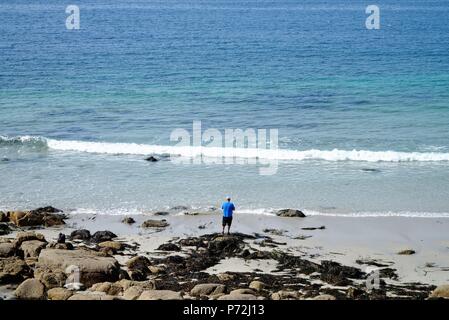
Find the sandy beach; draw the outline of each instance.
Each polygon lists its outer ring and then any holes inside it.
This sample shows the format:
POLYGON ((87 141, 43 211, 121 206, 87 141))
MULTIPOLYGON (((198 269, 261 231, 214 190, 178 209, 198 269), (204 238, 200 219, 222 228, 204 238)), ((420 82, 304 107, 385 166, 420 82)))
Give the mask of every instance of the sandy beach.
MULTIPOLYGON (((184 299, 232 297, 239 299, 253 298, 268 299, 281 299, 287 297, 299 299, 322 298, 349 298, 358 299, 395 298, 418 299, 427 298, 437 286, 449 283, 449 242, 447 235, 449 219, 439 218, 380 217, 333 217, 329 216, 289 217, 236 213, 230 236, 221 237, 221 213, 215 212, 188 214, 172 212, 162 216, 150 213, 130 216, 135 223, 123 223, 124 216, 79 214, 68 215, 64 225, 46 227, 34 226, 32 232, 43 235, 47 243, 24 261, 34 270, 34 276, 44 262, 43 252, 62 249, 55 247, 60 233, 66 234, 66 243, 59 246, 70 244, 71 251, 91 251, 116 260, 123 273, 115 280, 124 281, 155 281, 160 284, 150 290, 161 291, 176 288, 173 292, 179 292, 184 299), (115 237, 106 240, 111 244, 102 244, 91 239, 73 239, 75 232, 88 229, 94 238, 97 231, 110 231, 115 237), (197 295, 193 287, 198 284, 210 284, 210 280, 219 280, 226 288, 197 295), (145 260, 143 268, 153 270, 135 276, 129 261, 137 258, 145 260), (298 291, 298 283, 293 284, 291 289, 278 290, 278 283, 283 276, 302 283, 298 291), (264 279, 264 292, 251 289, 251 282, 264 279), (319 269, 329 261, 336 263, 337 273, 330 269, 319 269), (248 280, 247 284, 225 278, 226 273, 236 279, 244 275, 248 280), (143 227, 144 221, 156 222, 155 226, 143 227), (170 285, 163 282, 171 275, 170 285), (181 272, 176 268, 181 265, 186 269, 181 272), (198 240, 206 245, 198 245, 198 240)), ((1 236, 2 243, 15 242, 28 227, 15 227, 11 224, 11 233, 1 236)), ((3 298, 16 298, 18 284, 2 284, 3 298)), ((79 298, 90 298, 98 288, 93 285, 82 288, 79 298)), ((127 298, 126 289, 118 290, 116 294, 101 289, 99 293, 116 298, 127 298)), ((111 283, 115 281, 101 281, 111 283)))

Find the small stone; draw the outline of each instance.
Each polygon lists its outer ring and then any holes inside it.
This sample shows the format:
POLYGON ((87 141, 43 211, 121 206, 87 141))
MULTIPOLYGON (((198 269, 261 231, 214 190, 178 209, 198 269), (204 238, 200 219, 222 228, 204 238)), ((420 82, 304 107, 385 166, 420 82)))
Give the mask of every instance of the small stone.
POLYGON ((323 294, 312 298, 312 300, 336 300, 336 298, 332 295, 327 294, 323 294))
POLYGON ((0 236, 9 234, 11 232, 11 228, 9 227, 7 223, 0 223, 0 236))
POLYGON ((57 243, 62 244, 64 244, 66 239, 66 238, 65 234, 61 233, 59 233, 57 243))
POLYGON ((64 216, 60 215, 52 214, 48 214, 43 217, 43 224, 47 227, 60 226, 65 224, 64 220, 64 216))
POLYGON ((215 295, 220 293, 224 293, 226 289, 226 286, 221 284, 208 283, 206 284, 199 284, 194 287, 190 292, 190 295, 195 296, 204 296, 215 295))
POLYGON ((129 260, 128 260, 126 264, 128 269, 132 270, 139 269, 147 269, 150 264, 150 262, 148 258, 143 256, 136 256, 138 257, 134 257, 129 260))
POLYGON ((160 265, 158 266, 149 266, 149 269, 152 274, 157 274, 164 273, 166 270, 167 269, 165 265, 160 265))
POLYGON ((219 293, 221 294, 217 294, 211 295, 209 296, 209 300, 218 300, 220 297, 226 295, 223 293, 219 293))
POLYGON ((365 293, 363 290, 357 288, 351 287, 349 287, 347 291, 347 298, 352 299, 356 299, 361 296, 365 293))
POLYGON ((307 216, 302 212, 302 211, 294 209, 283 209, 276 212, 276 215, 282 217, 299 217, 303 218, 307 216))
POLYGON ((5 212, 1 211, 0 212, 0 222, 8 222, 9 220, 8 216, 5 212))
POLYGON ((94 233, 91 239, 92 241, 97 242, 103 242, 112 240, 112 239, 117 237, 117 235, 110 231, 106 231, 108 230, 104 231, 98 231, 94 233))
POLYGON ((27 279, 19 285, 15 291, 15 295, 18 299, 37 300, 44 299, 45 295, 45 288, 44 286, 39 280, 35 279, 27 279))
POLYGON ((234 275, 226 273, 221 273, 217 274, 218 279, 221 281, 232 281, 235 277, 234 275))
POLYGON ((148 291, 143 291, 138 300, 183 300, 182 293, 169 290, 146 290, 148 291))
POLYGON ((22 281, 26 278, 32 274, 30 269, 28 265, 22 260, 16 257, 9 257, 0 259, 0 284, 11 283, 17 283, 22 281))
POLYGON ((441 285, 437 287, 437 288, 433 290, 429 297, 432 298, 440 298, 449 299, 449 284, 445 285, 441 285))
POLYGON ((271 297, 272 300, 297 300, 300 298, 300 294, 299 293, 295 291, 286 290, 282 290, 272 294, 271 297))
POLYGON ((47 245, 47 248, 59 249, 66 250, 73 250, 74 248, 72 244, 67 242, 66 243, 62 243, 52 242, 47 245))
POLYGON ((104 283, 97 283, 93 285, 90 289, 90 291, 104 292, 105 293, 108 295, 116 295, 120 294, 123 290, 122 286, 116 283, 106 282, 102 282, 104 283))
POLYGON ((66 274, 61 270, 42 267, 39 267, 35 269, 34 273, 34 277, 40 281, 42 283, 43 283, 46 288, 46 289, 50 289, 64 286, 67 278, 66 274))
POLYGON ((167 220, 150 220, 152 219, 145 221, 142 225, 143 228, 163 228, 168 226, 169 224, 165 221, 167 220))
POLYGON ((49 300, 66 300, 72 296, 73 295, 72 291, 69 290, 64 288, 53 288, 47 291, 47 296, 49 300))
POLYGON ((416 253, 417 252, 411 249, 405 249, 407 250, 403 250, 399 252, 398 251, 398 255, 412 255, 416 253))
POLYGON ((150 157, 145 158, 145 161, 151 162, 155 162, 159 161, 156 157, 152 156, 148 156, 150 157))
POLYGON ((257 298, 255 295, 249 294, 239 294, 235 293, 237 294, 230 294, 221 296, 216 300, 257 300, 257 298))
POLYGON ((129 224, 134 224, 136 221, 131 217, 125 217, 124 219, 123 217, 122 223, 129 224))
POLYGON ((231 291, 229 294, 233 295, 242 294, 248 294, 255 295, 255 292, 253 290, 246 288, 239 288, 241 289, 236 289, 231 291))
POLYGON ((39 241, 46 242, 45 237, 41 234, 30 231, 31 232, 20 232, 16 235, 16 239, 14 241, 16 248, 20 248, 21 244, 26 241, 38 240, 39 241))
POLYGON ((110 248, 114 250, 115 251, 119 251, 123 249, 123 244, 119 242, 113 241, 106 241, 98 244, 99 247, 102 248, 110 248))
POLYGON ((169 209, 172 211, 184 211, 190 209, 186 206, 180 205, 172 207, 169 209))
POLYGON ((144 290, 143 288, 137 286, 133 286, 124 291, 123 296, 126 300, 137 300, 140 296, 144 290))
POLYGON ((102 296, 98 294, 80 293, 76 293, 66 300, 102 300, 101 297, 102 296))
POLYGON ((255 289, 253 290, 259 291, 263 290, 265 288, 265 284, 263 282, 255 280, 256 281, 252 281, 249 286, 250 289, 255 289))
POLYGON ((73 240, 89 240, 91 237, 90 231, 85 229, 79 229, 81 230, 76 230, 71 233, 70 235, 70 239, 73 240))
POLYGON ((165 243, 167 244, 163 244, 158 247, 157 250, 166 251, 180 251, 181 249, 178 245, 171 243, 165 243))
POLYGON ((184 215, 195 216, 200 215, 200 212, 194 212, 186 211, 185 213, 184 211, 184 215))
POLYGON ((317 230, 325 230, 326 228, 325 226, 321 226, 319 227, 304 227, 300 229, 310 231, 317 230))
POLYGON ((46 248, 47 243, 42 241, 36 240, 29 240, 31 241, 26 241, 21 244, 20 248, 23 252, 24 254, 24 258, 37 258, 42 249, 46 248))
POLYGON ((2 258, 14 256, 16 253, 16 249, 14 244, 12 243, 6 242, 2 242, 4 243, 0 243, 0 257, 2 257, 2 258))
POLYGON ((154 212, 153 215, 158 216, 165 216, 169 215, 169 212, 163 211, 156 211, 158 212, 154 212))

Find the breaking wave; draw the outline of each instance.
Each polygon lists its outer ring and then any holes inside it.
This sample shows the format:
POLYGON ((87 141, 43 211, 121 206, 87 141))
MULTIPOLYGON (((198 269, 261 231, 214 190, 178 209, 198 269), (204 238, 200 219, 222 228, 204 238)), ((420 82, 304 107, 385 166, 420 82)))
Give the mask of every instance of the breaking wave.
POLYGON ((301 161, 306 160, 343 161, 378 162, 444 162, 449 161, 449 153, 439 152, 403 152, 393 151, 345 150, 336 149, 330 150, 322 150, 314 149, 306 150, 276 149, 232 148, 181 146, 153 145, 130 143, 92 142, 71 140, 58 140, 35 136, 29 136, 11 137, 0 136, 0 146, 20 145, 25 146, 38 146, 61 151, 72 151, 101 154, 128 155, 172 155, 184 157, 196 157, 200 156, 209 157, 228 157, 279 160, 301 161))

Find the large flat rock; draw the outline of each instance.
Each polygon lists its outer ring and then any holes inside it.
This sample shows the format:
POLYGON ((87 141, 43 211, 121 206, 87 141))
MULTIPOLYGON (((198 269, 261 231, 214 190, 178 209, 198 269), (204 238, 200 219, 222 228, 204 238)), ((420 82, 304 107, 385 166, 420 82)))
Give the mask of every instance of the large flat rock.
POLYGON ((101 256, 95 252, 86 250, 73 250, 51 249, 43 249, 40 253, 38 261, 38 266, 45 267, 52 269, 58 269, 63 271, 70 276, 70 278, 77 282, 76 275, 70 270, 79 270, 79 282, 80 282, 87 287, 89 287, 98 282, 113 281, 117 281, 119 277, 120 267, 115 258, 109 257, 101 256))

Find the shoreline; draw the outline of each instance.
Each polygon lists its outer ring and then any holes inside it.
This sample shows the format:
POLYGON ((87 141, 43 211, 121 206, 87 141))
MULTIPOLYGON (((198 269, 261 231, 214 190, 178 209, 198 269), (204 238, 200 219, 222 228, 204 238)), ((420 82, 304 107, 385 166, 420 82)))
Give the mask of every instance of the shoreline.
MULTIPOLYGON (((304 219, 272 216, 246 215, 235 214, 231 232, 250 234, 256 233, 270 236, 277 242, 287 242, 281 249, 299 247, 316 261, 330 259, 348 265, 357 266, 356 259, 371 259, 390 261, 397 267, 400 277, 409 282, 414 281, 436 285, 444 281, 449 281, 449 238, 446 233, 449 228, 449 219, 441 218, 381 217, 348 217, 308 216, 304 219), (410 256, 401 256, 396 253, 407 248, 417 252, 410 256), (264 232, 265 228, 283 231, 283 235, 264 232), (324 230, 302 230, 301 228, 316 227, 326 226, 324 230), (299 236, 311 236, 303 240, 293 238, 299 236), (436 265, 432 268, 424 267, 428 263, 436 265), (447 269, 447 271, 437 269, 447 269)), ((159 217, 144 215, 132 215, 136 222, 132 227, 121 223, 123 216, 93 215, 71 216, 67 223, 70 231, 77 228, 87 229, 92 232, 104 230, 110 230, 126 241, 138 239, 145 242, 146 237, 151 235, 151 243, 161 243, 175 237, 191 237, 221 231, 221 214, 202 214, 193 216, 171 215, 159 217), (149 218, 164 219, 171 225, 158 232, 141 229, 140 224, 149 218), (203 225, 205 229, 198 228, 203 225), (76 228, 70 228, 71 224, 76 228)), ((150 246, 141 244, 150 250, 155 246, 150 246)), ((49 231, 40 229, 44 235, 49 231)))
MULTIPOLYGON (((422 297, 428 295, 434 287, 449 283, 449 240, 446 235, 449 228, 449 219, 441 218, 379 217, 356 218, 352 217, 310 216, 303 218, 254 215, 240 215, 236 213, 234 219, 229 239, 220 239, 224 241, 238 239, 240 245, 256 255, 272 255, 267 257, 246 259, 239 254, 227 254, 191 273, 201 272, 213 276, 230 273, 241 275, 250 273, 252 277, 278 277, 285 274, 300 282, 303 277, 308 284, 320 287, 314 294, 335 290, 346 291, 351 287, 364 288, 366 277, 377 270, 383 273, 383 269, 389 272, 389 276, 381 275, 381 282, 393 288, 390 294, 387 289, 385 298, 394 298, 400 288, 413 287, 417 285, 425 287, 417 296, 422 297), (338 264, 343 268, 357 269, 365 275, 358 280, 350 279, 351 285, 340 286, 313 279, 313 275, 303 273, 294 268, 286 270, 279 260, 271 258, 278 252, 318 265, 331 261, 338 264), (413 254, 397 254, 405 250, 412 250, 413 254)), ((193 215, 174 215, 152 216, 147 214, 130 216, 136 223, 128 224, 122 222, 124 216, 102 214, 98 215, 84 214, 68 215, 64 225, 51 227, 33 227, 33 232, 42 234, 48 242, 56 242, 59 233, 65 233, 69 243, 99 251, 98 246, 70 240, 70 233, 80 229, 87 229, 93 234, 98 231, 110 231, 117 236, 113 241, 121 244, 129 249, 107 252, 125 269, 129 260, 139 255, 151 259, 165 259, 171 255, 178 255, 189 258, 193 253, 181 246, 181 250, 174 252, 161 252, 160 245, 178 243, 186 239, 203 239, 209 243, 221 238, 221 213, 209 213, 193 215), (168 226, 143 228, 142 222, 149 220, 165 221, 168 226)), ((4 241, 12 241, 21 231, 17 230, 0 237, 4 241)), ((340 299, 339 293, 335 291, 333 295, 340 299)), ((40 255, 35 260, 40 261, 40 255)))

